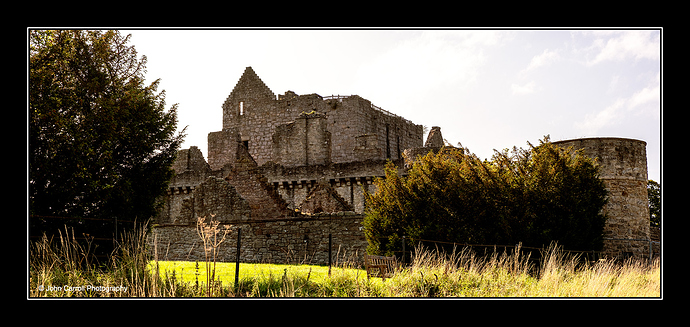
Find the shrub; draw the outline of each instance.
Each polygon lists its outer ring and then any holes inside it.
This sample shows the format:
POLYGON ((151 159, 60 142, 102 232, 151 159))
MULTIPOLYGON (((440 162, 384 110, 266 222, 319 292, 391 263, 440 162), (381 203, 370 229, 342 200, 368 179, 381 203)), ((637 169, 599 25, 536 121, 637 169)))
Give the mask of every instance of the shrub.
POLYGON ((598 177, 598 169, 594 160, 587 157, 580 151, 556 147, 546 138, 537 146, 529 145, 529 149, 519 149, 496 151, 491 160, 482 160, 464 148, 445 148, 417 159, 409 170, 406 177, 400 176, 396 167, 390 161, 385 168, 385 178, 375 180, 378 190, 375 194, 366 193, 365 232, 369 245, 367 253, 390 255, 401 248, 402 236, 417 239, 473 244, 516 244, 521 241, 525 246, 541 246, 556 241, 570 249, 597 250, 601 248, 605 217, 601 211, 606 201, 607 192, 602 181, 598 177))

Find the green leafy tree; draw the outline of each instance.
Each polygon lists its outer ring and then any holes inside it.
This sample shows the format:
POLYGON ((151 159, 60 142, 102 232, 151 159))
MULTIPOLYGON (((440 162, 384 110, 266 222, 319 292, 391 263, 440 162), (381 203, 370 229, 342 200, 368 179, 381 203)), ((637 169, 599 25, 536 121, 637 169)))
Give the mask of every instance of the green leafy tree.
POLYGON ((649 180, 647 186, 649 206, 650 216, 650 222, 651 226, 657 227, 661 227, 661 184, 653 180, 649 180))
MULTIPOLYGON (((166 111, 164 91, 157 93, 159 79, 145 86, 146 57, 137 58, 135 47, 128 45, 130 36, 124 37, 117 31, 30 30, 29 84, 29 194, 31 227, 38 229, 51 229, 49 216, 141 220, 151 217, 156 213, 157 203, 173 173, 171 167, 184 134, 175 132, 177 123, 176 104, 166 111)), ((92 223, 86 233, 97 233, 98 226, 92 223)), ((69 224, 73 220, 60 220, 57 225, 69 224)), ((86 219, 73 224, 84 225, 86 219)))
POLYGON ((388 162, 385 171, 385 178, 376 180, 377 192, 373 194, 365 193, 367 204, 364 223, 369 253, 389 255, 401 248, 402 235, 415 239, 474 244, 515 244, 519 242, 533 246, 548 245, 553 239, 570 249, 599 249, 602 244, 602 236, 605 218, 601 211, 606 201, 606 190, 593 160, 577 151, 555 147, 545 138, 540 145, 526 150, 514 148, 512 152, 496 152, 490 161, 481 159, 463 148, 443 148, 437 153, 431 153, 417 159, 405 177, 400 176, 397 167, 388 162))

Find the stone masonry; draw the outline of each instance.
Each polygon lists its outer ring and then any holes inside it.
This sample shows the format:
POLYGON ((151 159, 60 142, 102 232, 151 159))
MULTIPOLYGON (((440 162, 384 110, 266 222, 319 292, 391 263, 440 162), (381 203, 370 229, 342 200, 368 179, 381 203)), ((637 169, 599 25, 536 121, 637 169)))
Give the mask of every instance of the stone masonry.
MULTIPOLYGON (((238 231, 241 227, 241 239, 240 260, 244 262, 267 263, 298 263, 328 265, 328 246, 330 233, 332 242, 332 262, 336 264, 343 263, 356 265, 361 263, 367 244, 361 224, 363 216, 350 212, 342 212, 337 214, 319 214, 307 217, 298 217, 261 221, 247 221, 221 225, 231 227, 226 239, 218 249, 217 257, 219 262, 233 262, 236 257, 236 242, 238 231)), ((182 260, 187 261, 204 260, 204 251, 194 225, 182 225, 166 224, 156 226, 147 244, 152 247, 156 245, 158 260, 182 260)))
MULTIPOLYGON (((317 94, 298 95, 290 90, 277 97, 257 75, 251 67, 247 67, 223 105, 223 130, 208 134, 208 165, 199 168, 199 158, 203 159, 195 148, 180 153, 180 159, 188 159, 183 163, 176 163, 175 170, 181 178, 173 180, 171 186, 173 194, 186 194, 207 176, 225 178, 230 174, 238 157, 238 149, 243 148, 248 151, 258 170, 288 204, 290 210, 299 209, 300 205, 319 182, 326 182, 355 212, 362 213, 364 209, 364 190, 373 191, 372 180, 383 175, 385 161, 390 160, 402 167, 405 148, 422 148, 423 127, 373 105, 370 101, 356 95, 323 97, 317 94), (188 152, 195 154, 188 158, 188 152)), ((176 213, 173 209, 163 220, 174 221, 176 213)), ((434 131, 440 136, 440 129, 435 126, 434 131)), ((172 199, 173 207, 179 201, 172 199)))
POLYGON ((171 180, 163 211, 156 219, 157 245, 165 244, 167 256, 179 260, 200 258, 200 249, 190 249, 196 242, 195 222, 197 217, 211 217, 225 225, 243 226, 243 234, 252 249, 240 254, 242 261, 286 261, 309 258, 312 263, 326 263, 322 253, 308 255, 312 248, 322 250, 324 241, 330 233, 337 247, 352 255, 351 260, 360 261, 366 247, 366 242, 361 227, 365 191, 374 192, 373 179, 384 175, 384 164, 389 159, 402 168, 404 150, 411 147, 422 148, 423 127, 382 109, 357 95, 323 97, 317 94, 299 95, 291 91, 277 96, 264 84, 251 67, 247 67, 223 105, 223 130, 208 134, 208 163, 196 146, 180 151, 173 167, 177 175, 171 180))
POLYGON ((250 66, 245 71, 223 105, 223 130, 209 134, 209 165, 214 170, 219 169, 232 160, 232 154, 227 146, 235 133, 239 133, 241 139, 259 166, 271 160, 289 167, 313 164, 354 162, 363 160, 358 152, 371 152, 366 159, 377 160, 401 160, 403 149, 422 146, 423 127, 375 106, 371 102, 356 95, 323 97, 317 94, 298 95, 291 91, 277 97, 261 80, 250 66))
POLYGON ((599 173, 609 193, 607 203, 604 209, 607 219, 604 230, 604 252, 612 256, 649 256, 650 223, 649 216, 647 185, 648 178, 647 171, 646 142, 638 140, 621 138, 584 138, 554 142, 557 146, 566 147, 572 147, 576 150, 581 149, 585 155, 596 159, 599 166, 599 173))
MULTIPOLYGON (((173 166, 175 174, 169 185, 163 208, 155 220, 154 232, 148 243, 158 245, 159 260, 203 260, 204 255, 196 230, 196 218, 201 217, 213 218, 225 226, 231 226, 229 238, 236 239, 237 228, 242 228, 242 248, 239 259, 244 262, 306 262, 316 264, 327 264, 328 235, 332 236, 334 251, 340 254, 334 260, 347 260, 352 263, 361 263, 367 244, 361 225, 365 208, 364 192, 376 192, 373 180, 384 175, 384 166, 388 160, 393 161, 402 176, 417 157, 439 149, 445 144, 439 127, 433 127, 423 145, 423 127, 378 107, 358 95, 323 97, 317 94, 299 95, 291 91, 277 96, 268 88, 251 67, 247 67, 223 105, 223 129, 208 134, 208 162, 197 147, 180 150, 173 166)), ((644 141, 610 138, 594 138, 554 142, 559 145, 585 149, 585 154, 598 158, 604 180, 610 193, 609 203, 605 209, 609 217, 605 229, 605 238, 649 239, 649 217, 646 205, 646 154, 644 141)), ((613 255, 647 253, 644 242, 607 241, 604 249, 613 255)), ((219 261, 233 261, 236 255, 234 245, 226 241, 219 253, 219 261)))

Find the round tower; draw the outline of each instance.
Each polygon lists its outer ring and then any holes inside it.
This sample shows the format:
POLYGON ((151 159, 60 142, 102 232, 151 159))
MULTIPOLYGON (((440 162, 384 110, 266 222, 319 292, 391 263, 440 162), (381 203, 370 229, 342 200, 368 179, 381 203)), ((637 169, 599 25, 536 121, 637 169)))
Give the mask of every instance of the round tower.
POLYGON ((641 256, 645 257, 649 256, 650 225, 647 189, 648 176, 647 171, 646 142, 639 140, 623 138, 583 138, 556 142, 552 143, 563 148, 572 146, 575 150, 583 149, 585 155, 598 160, 600 177, 604 182, 609 194, 609 198, 604 210, 607 215, 607 219, 604 229, 604 241, 603 252, 607 255, 616 257, 641 256))

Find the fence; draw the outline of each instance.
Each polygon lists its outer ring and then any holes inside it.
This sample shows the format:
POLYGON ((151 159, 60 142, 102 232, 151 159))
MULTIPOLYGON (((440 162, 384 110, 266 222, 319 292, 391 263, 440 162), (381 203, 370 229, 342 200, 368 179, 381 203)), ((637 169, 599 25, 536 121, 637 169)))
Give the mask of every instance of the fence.
POLYGON ((69 238, 79 241, 86 241, 94 246, 94 253, 97 258, 104 258, 115 248, 118 240, 117 235, 132 225, 144 222, 140 221, 124 220, 115 218, 111 219, 79 217, 37 215, 29 215, 29 226, 28 235, 30 240, 37 240, 41 238, 45 235, 49 238, 54 237, 62 233, 70 233, 69 238))
MULTIPOLYGON (((539 261, 542 253, 546 251, 546 247, 536 247, 524 246, 520 244, 509 245, 495 244, 478 244, 451 242, 414 238, 403 236, 401 250, 392 251, 396 256, 400 255, 403 265, 410 261, 413 254, 411 249, 406 249, 406 244, 426 245, 433 244, 436 249, 440 243, 444 249, 450 246, 461 249, 468 248, 472 251, 475 248, 484 248, 484 255, 496 253, 502 248, 504 253, 508 252, 509 248, 513 250, 518 248, 522 251, 526 250, 530 252, 530 257, 539 261), (490 253, 486 249, 494 249, 490 253)), ((603 250, 599 251, 591 250, 578 250, 560 249, 562 252, 579 255, 583 260, 594 261, 607 257, 612 257, 610 252, 603 250)), ((606 241, 644 242, 648 244, 649 253, 647 259, 650 264, 655 257, 660 257, 660 249, 657 253, 653 248, 653 244, 660 244, 660 242, 649 239, 629 239, 603 238, 606 241)), ((627 259, 635 257, 631 252, 622 252, 612 258, 616 259, 627 259)), ((384 237, 381 239, 388 239, 384 237)))
MULTIPOLYGON (((642 243, 642 246, 647 245, 648 255, 649 262, 651 262, 654 257, 660 257, 660 251, 661 253, 660 245, 660 241, 654 241, 650 238, 651 239, 635 239, 613 238, 604 238, 605 241, 622 242, 635 242, 642 243), (655 244, 658 245, 659 251, 655 251, 655 244)), ((634 256, 632 252, 624 251, 625 252, 620 252, 619 257, 622 259, 626 259, 634 256)), ((629 249, 632 246, 628 246, 629 249)))
MULTIPOLYGON (((393 117, 398 118, 404 121, 404 122, 412 124, 412 122, 411 121, 384 109, 371 103, 371 108, 376 111, 380 112, 386 115, 393 117)), ((349 97, 352 95, 333 95, 329 96, 325 96, 321 98, 324 100, 332 99, 341 100, 349 97)))
MULTIPOLYGON (((328 248, 330 235, 330 242, 334 253, 332 260, 337 263, 345 261, 360 262, 367 246, 361 223, 363 216, 354 214, 342 215, 318 215, 306 217, 293 217, 265 220, 249 220, 220 222, 223 228, 230 227, 232 231, 227 236, 227 240, 235 241, 237 229, 241 228, 242 249, 240 255, 242 262, 291 264, 298 263, 326 265, 329 260, 328 248)), ((153 233, 147 238, 150 248, 154 248, 154 239, 159 249, 159 260, 172 260, 193 261, 204 257, 203 249, 194 224, 160 224, 153 226, 153 233)), ((237 255, 235 247, 224 243, 216 250, 219 261, 233 262, 237 255)))
MULTIPOLYGON (((332 265, 334 246, 336 250, 336 265, 349 260, 351 264, 359 262, 366 249, 367 243, 360 228, 361 216, 347 216, 332 220, 328 217, 303 219, 289 219, 270 221, 243 222, 237 225, 244 227, 246 231, 242 236, 251 246, 242 252, 244 262, 292 262, 296 259, 301 258, 298 262, 332 265), (341 257, 340 248, 345 249, 346 253, 341 257), (279 251, 292 253, 283 254, 279 251)), ((63 231, 66 224, 58 224, 64 221, 88 222, 100 223, 100 233, 90 232, 90 236, 84 235, 85 225, 79 225, 80 230, 74 230, 74 238, 78 240, 96 241, 105 250, 115 245, 118 228, 123 228, 125 224, 134 224, 138 221, 110 219, 51 216, 30 216, 32 226, 40 221, 52 222, 52 227, 58 227, 63 231)), ((437 248, 464 247, 486 254, 491 254, 501 250, 507 252, 519 247, 524 251, 529 251, 536 257, 546 250, 544 246, 540 247, 523 246, 518 244, 474 244, 412 238, 403 236, 402 247, 392 252, 402 259, 403 264, 410 262, 413 246, 421 244, 437 248)), ((181 251, 179 255, 164 259, 181 260, 190 259, 190 255, 201 250, 194 226, 182 225, 170 225, 154 228, 162 232, 167 228, 182 228, 187 232, 178 230, 168 236, 171 242, 162 243, 166 258, 171 245, 179 247, 181 251)), ((635 242, 642 243, 641 247, 647 246, 646 250, 650 261, 661 254, 660 242, 649 239, 627 239, 605 238, 606 242, 635 242)), ((563 249, 563 252, 578 254, 584 259, 592 261, 600 259, 607 253, 603 251, 587 251, 563 249)), ((238 251, 228 246, 226 250, 222 251, 226 261, 236 260, 238 251)), ((40 238, 44 229, 30 228, 29 235, 32 239, 40 238)), ((633 257, 632 253, 622 252, 617 256, 622 259, 633 257)), ((98 256, 103 256, 109 252, 102 252, 98 256)), ((58 230, 51 230, 54 236, 58 230)), ((241 241, 238 236, 238 250, 241 241)))

